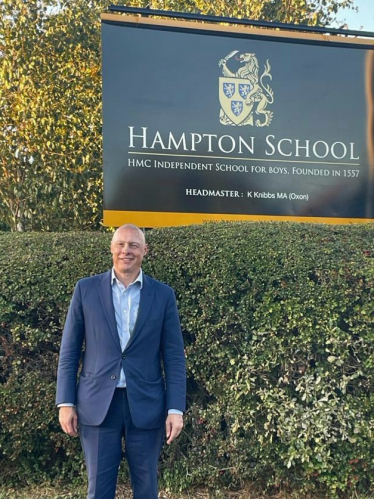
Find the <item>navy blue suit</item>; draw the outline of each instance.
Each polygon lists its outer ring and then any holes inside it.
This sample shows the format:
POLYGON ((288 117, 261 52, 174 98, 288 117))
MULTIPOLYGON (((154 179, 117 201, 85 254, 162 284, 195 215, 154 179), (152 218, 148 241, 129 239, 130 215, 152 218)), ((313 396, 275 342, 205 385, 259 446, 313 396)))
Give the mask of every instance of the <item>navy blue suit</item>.
MULTIPOLYGON (((186 384, 185 356, 175 296, 171 288, 143 274, 143 281, 138 314, 133 333, 124 351, 122 353, 116 324, 111 285, 111 271, 81 280, 77 283, 70 305, 63 333, 59 360, 56 404, 75 403, 77 411, 82 443, 90 478, 90 467, 95 466, 95 481, 101 481, 96 475, 102 474, 97 468, 97 461, 103 462, 104 469, 109 463, 113 470, 111 481, 115 485, 120 457, 120 450, 116 443, 116 450, 105 453, 106 446, 97 442, 96 428, 118 426, 117 416, 121 407, 125 413, 123 426, 132 482, 140 481, 136 469, 141 470, 144 456, 150 455, 156 466, 161 446, 161 438, 168 409, 185 410, 186 384), (122 366, 126 377, 126 390, 116 389, 122 366), (131 443, 131 437, 127 433, 130 427, 137 433, 136 444, 131 443), (77 386, 77 375, 84 344, 82 368, 77 386)), ((101 485, 90 485, 89 498, 103 499, 113 497, 113 484, 106 484, 107 477, 101 485)), ((154 497, 151 492, 134 488, 134 498, 150 499, 154 497)), ((105 438, 108 444, 108 434, 105 438)))

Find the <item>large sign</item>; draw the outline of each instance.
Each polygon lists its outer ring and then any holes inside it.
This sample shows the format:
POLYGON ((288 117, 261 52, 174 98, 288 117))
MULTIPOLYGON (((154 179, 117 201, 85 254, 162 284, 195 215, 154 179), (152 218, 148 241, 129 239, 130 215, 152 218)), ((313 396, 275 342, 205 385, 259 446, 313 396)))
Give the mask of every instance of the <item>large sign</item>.
POLYGON ((104 207, 104 225, 116 226, 129 222, 145 227, 180 225, 216 220, 291 220, 338 223, 374 221, 374 82, 374 41, 323 35, 304 35, 260 29, 219 27, 208 24, 166 21, 137 17, 102 14, 103 87, 104 207))

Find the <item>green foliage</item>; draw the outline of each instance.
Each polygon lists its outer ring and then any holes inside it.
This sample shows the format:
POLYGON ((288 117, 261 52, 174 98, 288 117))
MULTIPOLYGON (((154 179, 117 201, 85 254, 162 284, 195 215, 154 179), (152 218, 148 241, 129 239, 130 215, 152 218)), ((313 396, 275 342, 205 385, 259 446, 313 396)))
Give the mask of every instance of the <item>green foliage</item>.
POLYGON ((324 26, 327 26, 337 20, 337 15, 341 9, 352 8, 354 4, 353 0, 235 0, 129 0, 125 5, 136 7, 144 7, 149 6, 153 9, 173 10, 174 11, 200 13, 206 15, 211 15, 240 18, 245 18, 253 20, 264 20, 275 22, 324 26))
POLYGON ((333 227, 305 225, 244 224, 217 224, 190 229, 174 229, 152 232, 152 245, 160 244, 156 254, 152 253, 151 273, 163 276, 175 287, 180 298, 180 313, 185 336, 189 376, 191 384, 187 439, 184 444, 184 453, 189 459, 179 461, 187 480, 238 485, 245 479, 263 480, 271 486, 300 486, 306 489, 326 487, 330 494, 356 486, 367 488, 373 468, 373 383, 374 313, 373 290, 374 279, 373 226, 333 227), (163 239, 167 240, 167 251, 160 250, 163 239))
MULTIPOLYGON (((183 490, 201 484, 212 488, 239 487, 249 479, 275 490, 291 487, 303 491, 327 491, 330 498, 341 492, 373 491, 374 451, 373 437, 374 425, 374 276, 373 225, 339 226, 275 223, 218 223, 207 225, 154 230, 148 233, 149 253, 143 270, 176 289, 186 349, 188 372, 188 409, 185 419, 185 430, 177 442, 164 449, 160 465, 162 485, 168 489, 183 490)), ((107 270, 111 264, 109 248, 110 235, 101 233, 25 234, 3 233, 0 237, 0 271, 3 279, 0 296, 1 363, 0 380, 1 427, 0 442, 2 480, 7 483, 25 483, 46 479, 83 480, 83 464, 78 441, 67 437, 59 429, 54 401, 55 375, 61 331, 74 285, 78 278, 107 270)))
POLYGON ((102 162, 101 155, 101 86, 100 63, 100 13, 104 3, 81 0, 60 3, 53 0, 38 1, 5 0, 0 3, 0 196, 0 219, 13 230, 64 230, 76 227, 85 228, 98 228, 101 217, 102 162))
POLYGON ((0 298, 0 347, 2 356, 0 370, 1 427, 0 450, 2 461, 2 480, 13 482, 26 482, 44 478, 62 477, 67 473, 72 477, 81 475, 82 459, 78 441, 64 436, 58 428, 54 406, 56 363, 62 327, 75 282, 78 278, 97 272, 110 265, 109 236, 96 233, 82 234, 4 234, 0 235, 0 264, 2 279, 0 298))

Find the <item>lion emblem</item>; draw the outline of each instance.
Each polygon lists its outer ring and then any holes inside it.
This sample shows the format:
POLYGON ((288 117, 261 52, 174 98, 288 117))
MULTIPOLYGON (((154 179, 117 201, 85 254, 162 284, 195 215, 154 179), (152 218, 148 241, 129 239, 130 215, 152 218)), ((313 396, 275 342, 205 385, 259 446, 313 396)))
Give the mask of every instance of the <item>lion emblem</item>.
POLYGON ((235 72, 231 71, 227 65, 229 60, 240 51, 235 50, 219 61, 219 65, 222 69, 223 76, 219 78, 220 82, 219 96, 221 105, 220 116, 220 122, 224 125, 240 126, 249 125, 260 127, 269 126, 273 117, 273 112, 266 109, 266 107, 274 102, 273 92, 269 85, 265 84, 263 80, 266 78, 272 79, 270 72, 270 65, 267 59, 263 73, 259 79, 259 65, 255 54, 251 53, 243 53, 235 58, 243 65, 235 72), (254 112, 258 117, 254 123, 254 112))

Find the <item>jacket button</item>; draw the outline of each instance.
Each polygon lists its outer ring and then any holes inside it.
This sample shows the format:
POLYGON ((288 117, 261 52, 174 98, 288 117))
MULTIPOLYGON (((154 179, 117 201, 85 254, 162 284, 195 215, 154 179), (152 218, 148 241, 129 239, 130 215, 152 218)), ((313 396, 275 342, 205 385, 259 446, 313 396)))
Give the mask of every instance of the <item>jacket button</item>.
POLYGON ((116 378, 115 374, 114 376, 113 374, 111 377, 112 380, 115 380, 116 378))
POLYGON ((126 355, 124 354, 122 354, 122 359, 125 359, 126 357, 126 355))

